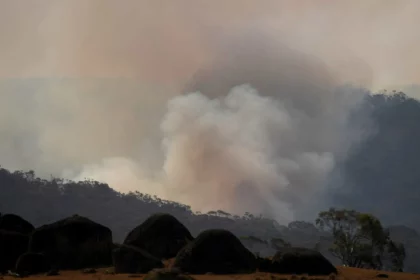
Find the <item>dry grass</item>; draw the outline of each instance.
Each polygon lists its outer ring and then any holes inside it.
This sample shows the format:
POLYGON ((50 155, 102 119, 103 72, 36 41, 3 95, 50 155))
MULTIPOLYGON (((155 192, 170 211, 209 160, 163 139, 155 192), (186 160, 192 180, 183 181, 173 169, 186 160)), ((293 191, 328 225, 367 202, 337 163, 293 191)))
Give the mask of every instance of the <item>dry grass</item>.
MULTIPOLYGON (((197 280, 221 280, 225 279, 240 280, 367 280, 380 279, 403 280, 420 280, 420 274, 388 272, 382 272, 373 270, 359 269, 344 267, 338 267, 339 272, 337 276, 334 275, 321 277, 322 276, 294 275, 283 275, 258 272, 253 274, 239 275, 192 275, 193 278, 197 280), (380 273, 388 274, 388 278, 379 278, 375 277, 380 273)), ((135 275, 129 274, 111 274, 106 272, 111 269, 98 269, 97 273, 93 274, 85 274, 80 271, 61 271, 59 276, 45 276, 37 275, 26 278, 28 280, 129 280, 134 278, 139 280, 144 278, 144 274, 135 275)), ((9 276, 3 276, 3 280, 16 280, 16 278, 9 276)))

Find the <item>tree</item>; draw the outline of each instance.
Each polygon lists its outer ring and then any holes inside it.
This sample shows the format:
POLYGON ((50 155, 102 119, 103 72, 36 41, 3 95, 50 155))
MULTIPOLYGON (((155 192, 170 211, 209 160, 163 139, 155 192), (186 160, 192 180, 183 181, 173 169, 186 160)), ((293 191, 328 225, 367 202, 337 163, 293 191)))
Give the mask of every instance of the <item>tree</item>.
POLYGON ((328 211, 324 211, 319 213, 316 223, 322 230, 326 230, 330 232, 334 238, 333 245, 330 249, 331 253, 342 261, 343 264, 354 267, 364 267, 368 268, 379 269, 383 267, 383 258, 387 247, 391 242, 388 231, 384 229, 380 221, 372 215, 351 210, 330 208, 328 211))
POLYGON ((404 245, 400 243, 395 242, 391 240, 388 242, 388 246, 387 250, 389 257, 391 265, 391 270, 393 271, 402 272, 404 268, 404 262, 406 257, 406 253, 404 245))
POLYGON ((221 210, 217 210, 217 212, 216 212, 219 217, 223 217, 230 218, 231 216, 231 214, 221 210))

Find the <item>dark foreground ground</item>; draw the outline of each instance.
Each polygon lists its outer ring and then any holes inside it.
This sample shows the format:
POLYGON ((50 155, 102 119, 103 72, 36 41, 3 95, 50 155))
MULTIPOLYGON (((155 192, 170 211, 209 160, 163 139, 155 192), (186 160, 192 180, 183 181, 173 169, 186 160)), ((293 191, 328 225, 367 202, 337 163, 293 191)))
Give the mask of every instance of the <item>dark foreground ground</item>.
MULTIPOLYGON (((337 267, 339 272, 337 276, 333 278, 326 276, 304 276, 284 275, 268 273, 261 273, 230 275, 190 275, 193 279, 200 280, 220 280, 225 279, 248 280, 306 280, 334 280, 357 280, 380 279, 409 280, 420 280, 420 274, 389 272, 384 272, 372 270, 343 267, 337 267), (380 274, 386 274, 381 276, 380 274)), ((32 280, 114 280, 137 279, 142 279, 146 276, 143 274, 108 274, 113 268, 107 269, 98 269, 96 273, 90 274, 85 274, 80 271, 61 271, 59 276, 53 276, 35 275, 23 279, 32 280)), ((4 280, 16 280, 17 278, 10 276, 0 276, 4 280)))

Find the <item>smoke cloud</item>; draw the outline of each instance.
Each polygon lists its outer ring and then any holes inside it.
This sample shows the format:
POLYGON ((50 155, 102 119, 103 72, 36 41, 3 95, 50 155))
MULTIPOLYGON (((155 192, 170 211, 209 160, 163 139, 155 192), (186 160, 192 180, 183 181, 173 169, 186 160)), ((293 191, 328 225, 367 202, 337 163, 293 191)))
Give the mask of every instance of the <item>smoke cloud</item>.
POLYGON ((342 160, 351 146, 363 137, 364 130, 350 129, 348 122, 349 115, 363 99, 365 92, 351 87, 338 87, 333 76, 324 65, 316 59, 292 50, 277 43, 273 44, 257 34, 247 34, 239 37, 220 51, 220 56, 207 68, 197 74, 188 86, 187 94, 174 97, 168 101, 166 112, 160 125, 161 141, 164 156, 161 168, 144 172, 148 159, 143 156, 143 163, 129 161, 125 159, 106 159, 102 164, 87 166, 79 177, 98 178, 114 185, 132 185, 132 189, 138 189, 140 185, 147 191, 191 205, 193 209, 203 211, 221 209, 240 214, 246 211, 263 214, 284 221, 292 220, 296 214, 312 209, 314 201, 321 202, 326 191, 326 181, 337 160, 342 160), (124 183, 122 178, 132 183, 124 183))
POLYGON ((420 84, 418 69, 420 58, 417 51, 420 38, 416 28, 420 23, 416 12, 420 7, 419 1, 278 1, 229 0, 222 5, 214 1, 179 1, 42 0, 35 3, 18 0, 0 0, 0 164, 9 169, 33 169, 44 178, 53 175, 76 179, 91 178, 106 182, 119 191, 137 190, 190 204, 196 210, 223 209, 237 213, 258 212, 285 220, 314 209, 313 200, 322 204, 330 172, 338 161, 343 160, 350 148, 366 136, 366 129, 348 125, 348 117, 366 93, 356 88, 341 86, 346 83, 373 89, 395 85, 420 84))
POLYGON ((257 91, 248 85, 241 85, 232 89, 225 98, 211 100, 199 93, 195 93, 173 99, 169 105, 169 111, 162 125, 165 135, 166 159, 164 169, 170 184, 175 187, 173 195, 179 196, 182 201, 186 200, 195 208, 202 210, 211 210, 215 207, 237 213, 248 211, 264 214, 278 218, 291 218, 293 212, 291 207, 304 204, 319 191, 327 174, 334 165, 334 156, 329 152, 299 149, 295 141, 302 126, 299 122, 305 120, 294 118, 281 102, 272 98, 260 96, 257 91))

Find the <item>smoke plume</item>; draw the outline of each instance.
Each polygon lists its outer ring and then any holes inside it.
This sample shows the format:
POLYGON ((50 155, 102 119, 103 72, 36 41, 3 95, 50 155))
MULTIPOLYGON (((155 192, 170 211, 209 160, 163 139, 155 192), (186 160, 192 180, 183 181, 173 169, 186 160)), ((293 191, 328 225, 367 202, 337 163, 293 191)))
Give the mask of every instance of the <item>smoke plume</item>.
POLYGON ((296 139, 302 126, 299 122, 304 119, 295 119, 279 100, 267 97, 261 97, 255 89, 248 85, 233 87, 225 97, 211 100, 199 93, 192 93, 186 96, 176 98, 170 102, 168 112, 162 126, 165 137, 166 159, 164 168, 169 184, 175 188, 172 196, 177 196, 183 201, 188 201, 193 207, 201 210, 224 209, 236 213, 247 211, 264 214, 278 218, 290 218, 293 212, 289 207, 303 205, 320 190, 328 173, 334 165, 334 159, 331 153, 320 150, 309 150, 299 149, 296 139))
POLYGON ((349 149, 366 137, 366 130, 348 123, 349 116, 366 94, 356 86, 376 89, 388 86, 420 83, 418 69, 420 58, 417 53, 420 38, 416 29, 419 24, 419 1, 277 1, 228 0, 222 5, 214 1, 63 0, 59 1, 42 0, 35 3, 18 0, 0 0, 0 157, 2 166, 12 169, 33 169, 42 177, 59 176, 74 179, 92 178, 109 183, 114 188, 123 192, 138 190, 189 204, 196 210, 224 209, 236 213, 259 212, 285 221, 314 210, 314 201, 322 205, 330 172, 338 162, 344 159, 349 149), (345 82, 357 87, 344 87, 345 82))
POLYGON ((260 46, 255 45, 255 37, 248 34, 222 49, 212 65, 197 74, 187 88, 195 90, 170 99, 167 104, 167 110, 160 125, 164 160, 160 169, 144 171, 148 161, 147 157, 143 156, 144 163, 133 162, 126 159, 106 159, 102 165, 87 166, 78 178, 89 177, 98 178, 114 185, 127 185, 122 177, 131 182, 133 189, 143 188, 147 191, 191 205, 193 209, 203 211, 221 209, 236 213, 250 212, 259 213, 285 221, 293 219, 295 214, 311 208, 313 200, 322 200, 326 189, 326 181, 337 160, 341 160, 353 143, 362 137, 362 131, 350 130, 348 116, 364 97, 364 92, 350 87, 338 87, 333 77, 322 63, 311 57, 289 49, 277 43, 273 45, 258 35, 260 46))

